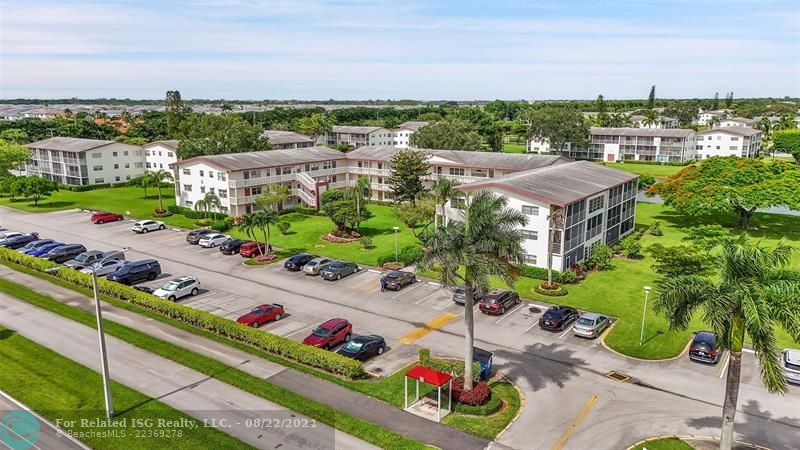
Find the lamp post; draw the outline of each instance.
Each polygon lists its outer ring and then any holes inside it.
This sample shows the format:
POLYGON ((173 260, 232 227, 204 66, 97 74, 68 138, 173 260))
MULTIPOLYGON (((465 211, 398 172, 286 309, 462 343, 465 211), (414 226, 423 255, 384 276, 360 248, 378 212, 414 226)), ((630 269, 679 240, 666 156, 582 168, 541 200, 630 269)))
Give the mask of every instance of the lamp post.
POLYGON ((644 303, 642 321, 641 325, 640 342, 640 346, 643 345, 644 326, 648 299, 649 293, 652 287, 648 286, 644 286, 645 295, 645 299, 644 303))
MULTIPOLYGON (((96 271, 96 267, 114 255, 110 255, 94 263, 89 267, 91 271, 93 296, 95 302, 97 326, 101 360, 101 367, 103 382, 104 396, 107 418, 112 418, 114 414, 110 385, 110 380, 107 353, 103 329, 102 315, 96 271)), ((59 266, 48 269, 48 272, 53 272, 69 267, 63 266, 59 266)), ((130 247, 125 247, 120 250, 121 254, 131 249, 130 247)))
POLYGON ((393 228, 395 235, 395 262, 397 262, 398 256, 398 237, 399 227, 395 226, 393 228))

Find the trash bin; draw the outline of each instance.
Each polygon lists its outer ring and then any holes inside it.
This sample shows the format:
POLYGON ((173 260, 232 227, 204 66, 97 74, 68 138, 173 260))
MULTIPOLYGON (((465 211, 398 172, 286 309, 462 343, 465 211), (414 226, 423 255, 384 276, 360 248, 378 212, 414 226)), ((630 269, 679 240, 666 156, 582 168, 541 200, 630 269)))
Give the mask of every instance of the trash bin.
POLYGON ((473 347, 473 361, 480 363, 480 380, 485 381, 489 379, 491 375, 493 353, 483 349, 477 347, 473 347))

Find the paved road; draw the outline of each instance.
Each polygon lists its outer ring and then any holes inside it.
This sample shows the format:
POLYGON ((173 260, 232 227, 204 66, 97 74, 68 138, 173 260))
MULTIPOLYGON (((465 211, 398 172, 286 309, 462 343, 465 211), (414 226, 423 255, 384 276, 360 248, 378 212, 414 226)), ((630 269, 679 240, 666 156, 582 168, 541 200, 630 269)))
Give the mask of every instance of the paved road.
MULTIPOLYGON (((634 361, 608 352, 595 341, 579 339, 566 334, 544 332, 534 325, 542 309, 526 305, 499 318, 476 314, 476 335, 480 346, 495 352, 495 365, 522 388, 527 404, 520 418, 498 441, 511 448, 550 448, 563 440, 567 448, 583 443, 593 448, 619 448, 662 430, 671 433, 715 434, 724 390, 724 366, 706 366, 689 363, 684 357, 672 362, 653 363, 634 361), (634 377, 626 385, 604 377, 612 369, 634 377)), ((330 317, 344 316, 353 322, 357 333, 378 333, 385 337, 392 349, 369 367, 387 373, 413 360, 419 347, 430 347, 436 355, 459 356, 463 347, 462 310, 442 300, 448 296, 425 282, 398 293, 377 291, 377 274, 368 271, 333 283, 280 270, 280 266, 242 267, 239 256, 224 256, 214 249, 201 249, 183 242, 183 233, 167 231, 141 236, 129 232, 130 222, 92 226, 86 213, 71 211, 36 215, 0 208, 0 223, 13 230, 38 230, 42 236, 83 243, 90 248, 104 249, 133 246, 129 259, 155 256, 170 275, 196 274, 209 292, 181 302, 231 318, 259 303, 282 302, 289 309, 289 317, 264 329, 299 341, 316 324, 330 317)), ((758 368, 749 354, 745 362, 740 396, 739 437, 777 448, 792 448, 779 437, 800 434, 800 389, 794 388, 786 397, 767 395, 758 379, 758 368), (764 433, 748 431, 747 424, 763 424, 764 433)))
MULTIPOLYGON (((366 449, 374 447, 360 440, 268 401, 141 349, 125 342, 109 336, 107 340, 110 373, 113 379, 185 413, 205 423, 227 424, 219 429, 257 448, 320 449, 366 449), (278 419, 280 423, 291 418, 314 426, 294 427, 271 427, 267 429, 253 425, 253 421, 266 419, 270 423, 278 419)), ((28 338, 90 368, 99 371, 99 359, 97 355, 97 336, 94 329, 41 309, 0 292, 0 323, 28 338)))
POLYGON ((15 427, 7 423, 6 414, 20 410, 31 411, 26 406, 0 391, 0 433, 3 437, 0 441, 0 449, 14 449, 24 445, 28 448, 40 450, 90 450, 84 444, 63 434, 61 430, 48 420, 42 418, 36 414, 32 413, 39 425, 39 432, 35 439, 25 436, 13 431, 15 427))

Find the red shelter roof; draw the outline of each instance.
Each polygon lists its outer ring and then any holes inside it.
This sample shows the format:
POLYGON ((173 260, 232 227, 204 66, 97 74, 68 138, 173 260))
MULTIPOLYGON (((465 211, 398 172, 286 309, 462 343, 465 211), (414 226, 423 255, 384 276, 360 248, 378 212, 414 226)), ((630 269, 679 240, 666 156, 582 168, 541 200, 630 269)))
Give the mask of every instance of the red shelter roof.
POLYGON ((443 373, 432 369, 417 365, 406 373, 405 376, 414 379, 439 387, 442 386, 452 378, 449 374, 443 373))

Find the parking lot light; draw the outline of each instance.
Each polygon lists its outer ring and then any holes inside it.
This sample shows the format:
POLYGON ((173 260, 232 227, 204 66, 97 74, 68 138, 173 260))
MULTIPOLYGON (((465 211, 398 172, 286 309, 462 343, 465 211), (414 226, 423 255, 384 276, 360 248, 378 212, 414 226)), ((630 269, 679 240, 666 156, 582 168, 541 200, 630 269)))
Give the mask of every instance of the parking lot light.
POLYGON ((640 342, 639 346, 643 345, 644 327, 645 318, 648 299, 649 293, 651 291, 651 287, 649 286, 644 286, 645 295, 645 299, 644 303, 642 321, 641 325, 640 342))
POLYGON ((398 237, 399 227, 395 226, 394 225, 393 229, 395 233, 395 262, 397 262, 398 258, 398 237))

